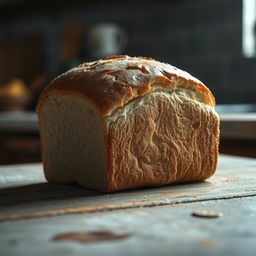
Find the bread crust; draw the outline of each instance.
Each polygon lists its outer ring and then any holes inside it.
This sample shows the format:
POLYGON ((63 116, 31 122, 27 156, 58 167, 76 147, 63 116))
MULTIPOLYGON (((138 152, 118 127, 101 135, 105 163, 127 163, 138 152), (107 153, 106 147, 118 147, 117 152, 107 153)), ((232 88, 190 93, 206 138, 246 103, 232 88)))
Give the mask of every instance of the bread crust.
MULTIPOLYGON (((41 109, 47 98, 54 94, 65 95, 75 95, 90 103, 102 117, 103 134, 106 150, 106 182, 105 186, 95 188, 100 191, 109 192, 144 186, 150 186, 163 185, 171 183, 187 182, 204 180, 213 175, 216 169, 218 157, 219 133, 219 117, 214 110, 215 102, 214 96, 204 84, 186 72, 167 64, 156 61, 150 58, 122 56, 113 56, 106 59, 93 62, 85 63, 61 75, 52 81, 41 94, 36 110, 39 118, 41 109)), ((44 145, 42 144, 43 163, 48 161, 44 156, 44 145)), ((79 176, 76 182, 82 185, 79 181, 79 176)))
POLYGON ((202 181, 212 176, 216 169, 218 157, 219 131, 219 119, 217 114, 213 108, 201 103, 186 98, 186 91, 181 90, 180 92, 154 92, 146 95, 125 106, 112 116, 106 118, 108 154, 108 192, 146 186, 156 186, 177 183, 197 181, 202 181))
POLYGON ((159 62, 151 58, 139 57, 130 57, 126 56, 112 56, 107 59, 84 63, 77 67, 72 69, 53 80, 45 89, 42 93, 37 106, 38 113, 42 104, 47 96, 52 93, 67 93, 78 94, 91 100, 97 107, 103 117, 108 116, 115 110, 123 106, 133 99, 158 90, 175 90, 178 88, 187 88, 196 93, 199 101, 211 106, 215 106, 215 100, 212 94, 206 86, 188 73, 168 64, 159 62))

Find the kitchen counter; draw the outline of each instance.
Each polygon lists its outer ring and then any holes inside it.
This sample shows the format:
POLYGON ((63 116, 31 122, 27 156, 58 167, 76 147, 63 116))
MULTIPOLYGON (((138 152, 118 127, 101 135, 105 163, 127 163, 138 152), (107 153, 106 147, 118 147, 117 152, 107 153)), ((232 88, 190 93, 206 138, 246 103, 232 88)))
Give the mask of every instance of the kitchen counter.
POLYGON ((204 182, 139 189, 109 194, 100 193, 72 185, 50 184, 45 181, 41 164, 32 164, 0 166, 0 239, 1 255, 109 255, 113 256, 118 255, 215 255, 255 255, 256 245, 256 159, 233 157, 221 155, 217 171, 213 177, 204 182))
POLYGON ((35 112, 31 111, 22 112, 24 111, 17 112, 7 111, 5 112, 0 112, 0 133, 15 133, 22 134, 27 133, 38 134, 38 130, 37 119, 35 112))
POLYGON ((215 110, 219 113, 221 122, 220 132, 221 134, 221 138, 227 139, 250 140, 256 140, 256 104, 220 104, 215 106, 215 110))
POLYGON ((0 164, 20 163, 25 162, 31 162, 40 161, 40 153, 39 132, 36 114, 32 111, 25 111, 27 112, 19 111, 8 111, 4 112, 0 112, 0 164))
POLYGON ((241 114, 235 113, 227 113, 223 114, 220 114, 221 125, 220 128, 221 132, 221 137, 227 139, 239 139, 252 140, 256 140, 256 113, 245 113, 241 114))

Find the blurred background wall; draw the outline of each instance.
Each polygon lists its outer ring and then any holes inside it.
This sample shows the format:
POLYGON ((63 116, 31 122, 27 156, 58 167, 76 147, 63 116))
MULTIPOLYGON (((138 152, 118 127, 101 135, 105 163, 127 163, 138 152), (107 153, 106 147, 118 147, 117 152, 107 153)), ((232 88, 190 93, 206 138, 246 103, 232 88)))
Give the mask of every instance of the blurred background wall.
POLYGON ((38 1, 2 1, 0 12, 0 84, 8 83, 11 78, 21 78, 29 86, 42 74, 52 77, 65 70, 64 60, 63 45, 67 44, 73 51, 73 57, 86 61, 90 60, 90 55, 86 50, 86 34, 91 25, 103 22, 112 22, 121 26, 128 34, 128 44, 122 53, 134 56, 150 56, 156 59, 170 63, 188 71, 203 81, 216 95, 217 103, 242 103, 255 101, 256 88, 255 84, 256 72, 256 61, 252 59, 245 59, 242 55, 242 0, 206 0, 132 1, 101 1, 97 0, 91 1, 38 1), (73 41, 67 42, 69 37, 76 37, 73 41), (73 24, 70 32, 64 32, 73 24), (72 29, 77 31, 72 34, 72 29))
MULTIPOLYGON (((243 26, 243 0, 171 0, 167 1, 135 0, 124 1, 110 0, 106 1, 94 0, 51 1, 11 0, 0 0, 0 111, 12 110, 33 111, 42 88, 53 78, 72 67, 86 61, 96 59, 88 47, 88 37, 90 29, 98 24, 110 23, 120 27, 127 35, 127 45, 118 53, 134 56, 148 56, 171 64, 187 71, 205 83, 215 95, 217 103, 256 103, 256 59, 243 56, 242 46, 243 26)), ((27 126, 27 134, 19 132, 19 124, 14 134, 7 129, 0 131, 0 163, 40 161, 38 131, 27 126)), ((0 124, 4 125, 5 119, 0 124)))

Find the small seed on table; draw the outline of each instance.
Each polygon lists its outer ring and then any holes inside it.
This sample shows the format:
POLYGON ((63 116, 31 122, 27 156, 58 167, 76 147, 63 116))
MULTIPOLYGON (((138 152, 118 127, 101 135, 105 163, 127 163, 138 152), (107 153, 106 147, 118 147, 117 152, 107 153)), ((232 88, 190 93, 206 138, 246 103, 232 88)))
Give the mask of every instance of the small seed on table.
POLYGON ((199 211, 194 211, 193 210, 192 215, 196 217, 209 218, 217 218, 222 216, 223 214, 220 212, 215 211, 201 210, 197 210, 199 211))

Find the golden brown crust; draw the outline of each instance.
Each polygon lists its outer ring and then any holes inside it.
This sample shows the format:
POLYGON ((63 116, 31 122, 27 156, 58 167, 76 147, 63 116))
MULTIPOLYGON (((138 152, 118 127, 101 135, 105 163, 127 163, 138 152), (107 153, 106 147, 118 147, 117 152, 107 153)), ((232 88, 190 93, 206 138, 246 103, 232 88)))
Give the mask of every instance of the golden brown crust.
POLYGON ((156 186, 169 184, 204 180, 213 175, 216 169, 218 156, 219 130, 219 119, 217 114, 213 108, 201 103, 186 99, 183 93, 179 93, 153 92, 130 103, 113 115, 106 118, 108 141, 107 139, 108 167, 108 172, 109 176, 107 192, 115 191, 144 186, 156 186))
MULTIPOLYGON (((82 179, 84 169, 79 173, 75 173, 76 165, 66 172, 75 172, 71 176, 76 182, 89 188, 94 188, 100 191, 110 192, 144 186, 154 186, 174 183, 203 180, 212 176, 216 169, 218 157, 219 131, 219 118, 213 107, 215 103, 214 97, 205 85, 189 74, 170 65, 156 61, 151 58, 120 56, 111 56, 104 60, 84 63, 78 67, 67 72, 53 80, 43 92, 37 106, 38 116, 42 118, 43 105, 48 105, 46 98, 59 97, 64 106, 70 106, 62 99, 67 98, 61 96, 77 96, 85 101, 96 110, 97 114, 102 121, 104 141, 106 168, 106 182, 102 185, 89 185, 90 179, 82 179)), ((65 178, 61 176, 56 179, 62 182, 71 175, 67 174, 65 178)), ((42 148, 44 165, 47 166, 44 154, 44 148, 42 148)), ((51 106, 47 111, 49 115, 53 114, 51 106)), ((41 133, 47 132, 41 124, 41 133)), ((47 141, 52 148, 52 140, 47 141)), ((89 148, 98 143, 90 143, 89 148)), ((58 175, 58 170, 51 170, 58 175)), ((81 125, 77 125, 73 122, 80 130, 81 125)), ((85 119, 84 124, 89 123, 85 119)), ((60 171, 65 174, 62 168, 60 171)), ((62 162, 61 158, 57 161, 62 162)))
POLYGON ((36 110, 39 111, 41 105, 47 95, 54 93, 70 94, 78 94, 82 97, 85 97, 95 104, 103 116, 108 116, 116 109, 122 106, 132 99, 157 90, 174 90, 177 88, 185 88, 189 89, 197 94, 199 99, 206 104, 211 106, 215 106, 215 100, 213 96, 206 86, 198 80, 189 74, 168 64, 163 63, 156 61, 151 58, 141 57, 117 56, 112 56, 102 60, 85 63, 61 75, 51 82, 47 88, 43 92, 41 96, 36 110))

